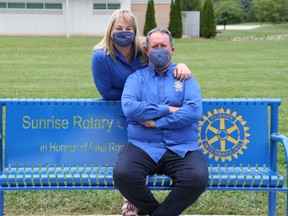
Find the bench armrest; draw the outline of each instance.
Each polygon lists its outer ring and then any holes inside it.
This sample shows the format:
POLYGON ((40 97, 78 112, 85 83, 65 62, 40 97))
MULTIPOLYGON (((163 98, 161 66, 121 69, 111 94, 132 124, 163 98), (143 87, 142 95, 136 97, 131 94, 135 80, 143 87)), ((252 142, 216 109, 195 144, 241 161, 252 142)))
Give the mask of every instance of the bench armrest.
POLYGON ((283 135, 276 133, 272 133, 271 136, 272 141, 280 142, 283 146, 285 151, 286 159, 287 162, 288 156, 288 138, 283 135))
MULTIPOLYGON (((283 145, 284 151, 286 158, 286 166, 287 164, 288 158, 288 138, 283 135, 276 133, 272 133, 271 136, 271 140, 275 142, 281 143, 283 145)), ((286 167, 286 176, 288 179, 288 167, 287 165, 286 167)))

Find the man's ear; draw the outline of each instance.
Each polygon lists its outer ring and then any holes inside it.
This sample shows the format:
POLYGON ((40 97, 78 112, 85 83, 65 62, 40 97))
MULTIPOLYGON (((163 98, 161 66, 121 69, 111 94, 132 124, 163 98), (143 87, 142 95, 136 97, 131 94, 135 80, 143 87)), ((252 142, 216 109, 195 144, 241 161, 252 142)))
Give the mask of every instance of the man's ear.
POLYGON ((144 50, 145 52, 148 57, 148 47, 146 46, 145 45, 144 50))

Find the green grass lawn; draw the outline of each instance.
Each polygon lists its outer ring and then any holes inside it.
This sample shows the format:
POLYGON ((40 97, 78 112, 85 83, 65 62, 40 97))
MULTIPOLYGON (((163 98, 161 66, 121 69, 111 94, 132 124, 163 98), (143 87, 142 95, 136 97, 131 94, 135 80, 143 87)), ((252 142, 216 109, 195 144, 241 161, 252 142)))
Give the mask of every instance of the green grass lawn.
MULTIPOLYGON (((279 114, 280 124, 278 130, 288 136, 288 24, 279 24, 251 30, 225 30, 214 39, 202 39, 186 38, 174 40, 175 48, 173 59, 175 63, 183 62, 187 64, 200 84, 203 98, 239 98, 258 97, 283 99, 279 114)), ((68 38, 24 37, 0 37, 0 98, 91 98, 100 97, 93 83, 90 65, 92 48, 101 38, 68 38)), ((47 215, 66 214, 121 214, 122 198, 118 191, 73 191, 69 192, 53 191, 31 192, 5 192, 5 214, 10 215, 17 215, 42 214, 47 215)), ((185 214, 221 214, 254 215, 267 215, 267 194, 260 192, 219 192, 206 191, 195 204, 185 211, 185 214)), ((277 215, 285 215, 285 193, 278 193, 277 215)), ((286 167, 282 149, 280 147, 279 168, 284 175, 286 167)), ((154 193, 160 200, 167 195, 167 191, 158 191, 154 193)))

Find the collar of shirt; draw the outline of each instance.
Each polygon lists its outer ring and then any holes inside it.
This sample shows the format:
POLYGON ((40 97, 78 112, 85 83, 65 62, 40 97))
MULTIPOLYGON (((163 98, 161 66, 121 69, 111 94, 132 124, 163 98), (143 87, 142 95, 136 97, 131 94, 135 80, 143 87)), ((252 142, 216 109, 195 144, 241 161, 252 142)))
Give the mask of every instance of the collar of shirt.
MULTIPOLYGON (((116 57, 120 59, 122 61, 128 63, 122 54, 115 48, 113 48, 114 52, 116 57)), ((133 46, 132 60, 133 61, 134 60, 135 50, 133 46)), ((137 55, 138 57, 138 54, 137 55)))
POLYGON ((164 71, 161 73, 158 72, 157 69, 155 69, 152 65, 151 66, 149 62, 148 66, 149 72, 152 73, 153 78, 157 76, 159 76, 157 77, 161 76, 163 73, 164 75, 169 77, 169 76, 173 75, 174 68, 175 64, 174 65, 171 61, 170 64, 168 68, 167 67, 166 71, 164 71))
POLYGON ((129 64, 126 60, 122 54, 115 48, 113 48, 116 58, 123 62, 124 63, 131 66, 132 65, 137 65, 137 67, 135 68, 133 67, 135 71, 142 68, 147 66, 148 64, 148 59, 144 57, 142 52, 140 51, 138 52, 136 56, 135 55, 135 49, 133 45, 133 50, 131 62, 129 64))

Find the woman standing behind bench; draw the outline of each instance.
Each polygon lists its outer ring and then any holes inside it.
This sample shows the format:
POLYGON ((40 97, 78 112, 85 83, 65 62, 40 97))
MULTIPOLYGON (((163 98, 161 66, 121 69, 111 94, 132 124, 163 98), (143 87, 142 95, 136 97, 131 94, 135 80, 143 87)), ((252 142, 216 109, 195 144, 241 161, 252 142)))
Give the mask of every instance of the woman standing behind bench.
MULTIPOLYGON (((148 64, 148 60, 143 47, 143 43, 145 39, 141 40, 134 15, 130 12, 126 10, 119 9, 114 12, 111 17, 104 38, 94 47, 91 66, 94 82, 100 95, 107 100, 120 100, 126 79, 130 74, 139 69, 146 67, 148 64)), ((181 63, 175 68, 174 75, 178 80, 187 79, 191 76, 191 72, 186 65, 181 63)), ((132 205, 129 201, 124 198, 124 203, 122 209, 122 216, 138 216, 138 209, 132 205)))

